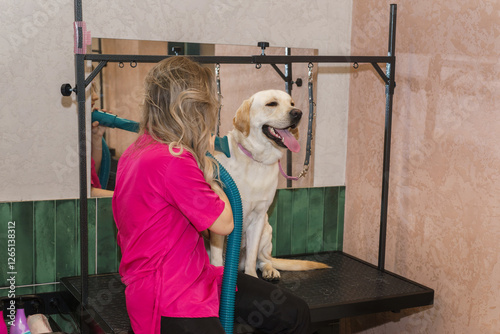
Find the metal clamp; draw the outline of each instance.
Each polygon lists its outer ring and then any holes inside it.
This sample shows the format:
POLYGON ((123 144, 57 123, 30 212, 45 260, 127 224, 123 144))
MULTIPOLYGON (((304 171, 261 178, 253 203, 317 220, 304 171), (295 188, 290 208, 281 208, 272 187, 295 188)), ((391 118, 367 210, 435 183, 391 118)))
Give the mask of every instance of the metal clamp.
MULTIPOLYGON (((265 56, 265 49, 270 46, 268 42, 258 42, 257 45, 258 46, 261 48, 261 56, 265 56)), ((263 66, 259 63, 258 63, 255 65, 256 69, 259 69, 263 66)))
POLYGON ((305 177, 309 170, 309 165, 304 165, 304 168, 303 169, 298 176, 299 179, 303 177, 305 177))
POLYGON ((308 82, 311 83, 313 82, 313 74, 312 70, 314 66, 311 61, 308 65, 308 82))

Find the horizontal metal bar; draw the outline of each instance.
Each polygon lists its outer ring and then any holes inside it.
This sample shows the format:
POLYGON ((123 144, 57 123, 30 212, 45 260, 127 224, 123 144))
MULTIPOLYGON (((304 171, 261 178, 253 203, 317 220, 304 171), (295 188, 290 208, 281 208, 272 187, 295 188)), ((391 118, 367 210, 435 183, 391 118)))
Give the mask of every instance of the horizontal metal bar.
MULTIPOLYGON (((86 54, 85 57, 86 60, 97 61, 119 62, 128 63, 126 62, 139 63, 156 63, 166 58, 175 57, 171 55, 160 56, 144 55, 128 55, 106 54, 86 54)), ((252 64, 252 56, 190 56, 190 58, 200 63, 208 63, 241 64, 252 64)))
MULTIPOLYGON (((201 63, 240 64, 276 64, 299 63, 355 63, 389 63, 394 61, 394 56, 302 56, 298 55, 292 56, 270 55, 264 56, 259 55, 255 56, 189 56, 194 60, 201 63)), ((130 55, 102 54, 86 54, 85 57, 86 60, 96 61, 144 63, 156 63, 164 59, 172 56, 130 55)))
POLYGON ((390 56, 309 56, 294 55, 290 56, 253 56, 253 62, 263 64, 275 64, 298 63, 355 63, 353 62, 362 63, 388 63, 393 61, 394 57, 390 56))

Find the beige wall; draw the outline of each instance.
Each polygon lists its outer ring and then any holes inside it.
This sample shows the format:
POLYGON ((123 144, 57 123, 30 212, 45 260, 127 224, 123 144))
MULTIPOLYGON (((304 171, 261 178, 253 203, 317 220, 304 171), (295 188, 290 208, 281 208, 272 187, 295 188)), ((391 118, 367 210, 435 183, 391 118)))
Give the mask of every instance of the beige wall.
MULTIPOLYGON (((62 83, 74 84, 73 27, 74 15, 73 0, 33 0, 18 2, 1 0, 0 21, 2 25, 0 37, 0 72, 2 76, 0 83, 0 201, 56 199, 78 197, 77 119, 74 98, 62 98, 59 90, 62 83)), ((328 0, 282 2, 230 0, 146 1, 118 0, 107 1, 87 0, 83 2, 83 18, 94 37, 222 44, 256 45, 258 41, 266 40, 273 46, 318 49, 319 54, 350 54, 351 0, 332 1, 328 0)), ((335 65, 324 65, 318 78, 318 110, 317 137, 330 138, 329 142, 317 145, 315 153, 317 185, 339 185, 344 184, 349 75, 337 74, 335 65)))
MULTIPOLYGON (((498 141, 500 130, 500 37, 499 25, 500 1, 466 1, 440 2, 426 1, 398 1, 396 88, 395 96, 388 222, 387 269, 435 289, 435 306, 392 314, 388 313, 344 321, 348 333, 500 333, 500 225, 498 220, 500 216, 500 148, 498 141)), ((345 251, 376 264, 377 259, 384 111, 384 86, 369 67, 361 67, 351 77, 348 135, 346 190, 345 251)), ((388 16, 386 2, 369 0, 353 2, 352 54, 379 54, 387 51, 387 29, 388 16)))

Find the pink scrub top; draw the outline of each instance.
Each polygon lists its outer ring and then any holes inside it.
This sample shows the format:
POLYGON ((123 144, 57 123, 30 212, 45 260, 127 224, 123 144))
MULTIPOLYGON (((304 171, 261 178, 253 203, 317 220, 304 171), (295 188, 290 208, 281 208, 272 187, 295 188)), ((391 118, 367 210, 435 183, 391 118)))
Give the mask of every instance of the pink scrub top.
POLYGON ((186 150, 179 156, 171 156, 167 145, 157 142, 148 134, 144 134, 124 152, 119 161, 112 205, 114 218, 118 229, 117 239, 122 255, 119 272, 126 287, 125 293, 127 309, 134 333, 160 333, 160 317, 218 317, 220 289, 224 267, 211 266, 200 232, 211 226, 223 211, 225 204, 211 189, 192 154, 186 150))

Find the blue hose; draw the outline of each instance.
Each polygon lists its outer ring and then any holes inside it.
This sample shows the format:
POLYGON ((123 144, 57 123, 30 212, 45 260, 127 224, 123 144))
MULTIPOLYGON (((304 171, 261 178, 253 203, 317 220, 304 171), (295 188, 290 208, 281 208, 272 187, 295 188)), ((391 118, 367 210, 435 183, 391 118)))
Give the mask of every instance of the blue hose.
POLYGON ((137 133, 139 130, 139 123, 137 122, 122 118, 117 116, 113 114, 103 112, 95 109, 92 113, 92 122, 99 121, 99 124, 105 126, 112 128, 117 128, 137 133))
MULTIPOLYGON (((232 233, 228 237, 226 249, 223 280, 219 313, 219 319, 224 329, 227 334, 232 334, 234 326, 234 308, 236 288, 237 278, 239 263, 241 240, 242 232, 243 212, 241 198, 237 187, 233 179, 223 166, 219 163, 220 180, 223 185, 223 189, 229 200, 233 213, 234 228, 232 233)), ((214 157, 208 153, 210 157, 214 157)))
POLYGON ((102 138, 102 156, 100 168, 98 172, 99 173, 98 175, 101 186, 102 189, 106 189, 109 179, 111 167, 111 157, 109 148, 104 138, 102 138))
MULTIPOLYGON (((100 125, 112 128, 117 128, 137 133, 139 130, 139 123, 134 121, 118 117, 116 115, 104 112, 97 110, 93 110, 91 115, 92 123, 98 121, 100 125)), ((102 156, 101 165, 98 174, 101 186, 102 189, 106 189, 110 174, 111 160, 111 156, 106 142, 103 137, 102 142, 102 156)))

